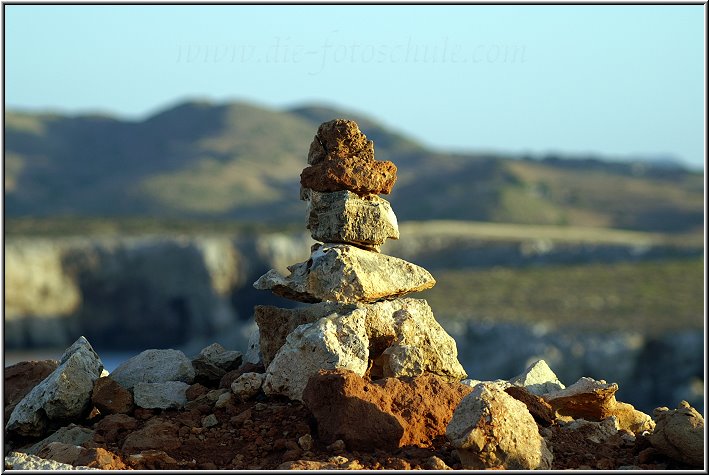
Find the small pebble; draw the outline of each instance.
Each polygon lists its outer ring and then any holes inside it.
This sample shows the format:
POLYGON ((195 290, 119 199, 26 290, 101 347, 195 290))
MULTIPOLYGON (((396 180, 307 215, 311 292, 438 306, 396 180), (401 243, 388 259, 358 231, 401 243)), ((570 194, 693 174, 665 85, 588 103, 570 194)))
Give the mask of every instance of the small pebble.
POLYGON ((298 444, 304 451, 308 451, 312 449, 313 445, 313 439, 311 435, 309 434, 305 434, 298 439, 298 444))
POLYGON ((334 453, 339 453, 344 451, 345 449, 345 444, 343 440, 339 439, 327 446, 327 450, 334 453))
POLYGON ((216 426, 218 424, 218 420, 216 416, 213 414, 209 414, 202 419, 202 426, 205 428, 216 426))

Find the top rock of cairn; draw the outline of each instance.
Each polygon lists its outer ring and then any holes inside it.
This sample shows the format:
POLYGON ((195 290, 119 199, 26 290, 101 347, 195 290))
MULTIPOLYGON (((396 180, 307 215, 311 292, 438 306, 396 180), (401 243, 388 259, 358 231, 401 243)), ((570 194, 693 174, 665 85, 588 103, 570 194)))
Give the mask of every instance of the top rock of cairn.
POLYGON ((396 167, 391 161, 375 161, 373 142, 364 135, 354 121, 342 119, 336 119, 320 125, 309 150, 307 167, 301 172, 301 185, 305 188, 320 192, 331 192, 349 190, 361 196, 372 194, 390 194, 396 179, 396 167))

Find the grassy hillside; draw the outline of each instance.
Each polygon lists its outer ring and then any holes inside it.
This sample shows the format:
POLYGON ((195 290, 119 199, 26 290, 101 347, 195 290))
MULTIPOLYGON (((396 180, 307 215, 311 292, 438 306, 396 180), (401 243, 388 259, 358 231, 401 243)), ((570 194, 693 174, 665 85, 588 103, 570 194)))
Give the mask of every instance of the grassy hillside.
POLYGON ((433 289, 419 295, 427 300, 441 321, 461 319, 477 321, 531 323, 545 322, 554 326, 600 331, 625 330, 654 335, 673 330, 703 328, 703 257, 654 261, 534 267, 473 269, 442 271, 434 273, 437 283, 433 289))
POLYGON ((450 154, 426 149, 414 140, 379 125, 370 119, 323 107, 305 106, 283 111, 266 109, 243 103, 214 104, 188 101, 136 123, 103 116, 70 116, 5 112, 5 211, 7 217, 156 218, 171 220, 232 220, 278 224, 303 222, 303 204, 298 201, 299 173, 306 164, 307 148, 321 122, 339 117, 355 119, 374 144, 377 158, 396 162, 399 179, 390 198, 400 221, 437 219, 489 221, 503 223, 570 225, 621 228, 648 231, 689 232, 703 229, 703 176, 684 170, 570 159, 525 160, 518 157, 484 154, 450 154))

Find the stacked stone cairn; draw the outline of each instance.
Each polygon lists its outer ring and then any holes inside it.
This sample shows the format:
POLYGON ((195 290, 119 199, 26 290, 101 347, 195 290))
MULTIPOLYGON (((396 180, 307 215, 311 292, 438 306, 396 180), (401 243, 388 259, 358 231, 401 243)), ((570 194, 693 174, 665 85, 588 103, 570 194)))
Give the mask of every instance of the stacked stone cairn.
POLYGON ((396 180, 396 167, 392 162, 375 160, 373 142, 364 135, 354 121, 338 119, 321 124, 310 146, 307 166, 301 174, 301 199, 307 201, 307 227, 316 242, 307 261, 289 266, 290 275, 285 277, 272 269, 257 280, 253 286, 292 300, 312 304, 293 309, 264 306, 255 307, 255 320, 259 328, 261 358, 267 370, 263 387, 266 394, 280 394, 300 401, 309 379, 321 370, 347 369, 369 380, 389 377, 411 377, 430 373, 451 381, 459 381, 467 376, 458 360, 455 342, 436 321, 426 300, 403 297, 409 293, 430 289, 436 281, 428 271, 409 262, 379 252, 385 240, 399 238, 397 219, 388 201, 377 195, 390 193, 396 180))

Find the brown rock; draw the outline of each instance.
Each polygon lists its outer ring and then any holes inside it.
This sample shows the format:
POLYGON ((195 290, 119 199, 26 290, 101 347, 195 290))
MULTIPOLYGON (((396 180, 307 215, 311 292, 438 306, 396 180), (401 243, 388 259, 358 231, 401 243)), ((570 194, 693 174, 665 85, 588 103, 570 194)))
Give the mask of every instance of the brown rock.
POLYGON ((310 145, 308 156, 308 164, 313 165, 317 164, 325 160, 328 155, 333 153, 339 156, 345 157, 350 156, 361 156, 366 159, 373 160, 374 156, 373 144, 360 130, 355 121, 343 119, 335 119, 330 121, 322 123, 319 127, 316 135, 310 145))
POLYGON ((128 435, 123 444, 123 451, 128 452, 137 452, 145 450, 172 450, 178 448, 181 444, 178 433, 178 426, 168 421, 157 418, 147 422, 145 426, 141 429, 128 435))
POLYGON ((190 386, 185 392, 186 397, 188 401, 196 400, 200 397, 206 395, 209 391, 209 389, 203 385, 199 383, 195 383, 190 386))
POLYGON ((349 190, 361 196, 372 194, 390 194, 396 179, 396 167, 391 161, 362 161, 358 157, 336 158, 329 155, 322 163, 305 168, 301 173, 301 183, 303 187, 322 192, 332 192, 344 190, 349 190))
POLYGON ((513 386, 505 389, 505 392, 516 399, 524 403, 536 422, 543 427, 549 427, 553 422, 555 418, 554 411, 549 403, 548 403, 542 398, 530 392, 526 388, 519 386, 513 386))
POLYGON ((4 420, 6 424, 9 419, 10 415, 19 401, 23 399, 34 387, 52 373, 58 367, 58 361, 54 360, 44 360, 40 361, 26 361, 4 368, 4 420))
POLYGON ((93 448, 89 449, 84 449, 76 461, 75 465, 101 469, 102 470, 124 470, 128 468, 124 463, 119 456, 114 453, 103 448, 93 448))
POLYGON ((671 458, 697 468, 704 466, 704 421, 703 416, 685 401, 681 401, 676 409, 670 410, 666 407, 655 408, 654 414, 657 425, 653 433, 648 438, 654 448, 671 458))
POLYGON ((375 160, 373 142, 368 140, 354 121, 338 119, 321 124, 309 150, 308 161, 310 166, 305 168, 301 174, 301 183, 303 187, 322 192, 331 192, 345 190, 352 191, 360 195, 373 194, 389 194, 396 180, 396 167, 392 162, 375 160))
POLYGON ((54 461, 71 465, 77 465, 76 461, 84 449, 81 447, 76 445, 59 442, 52 442, 48 444, 37 453, 37 456, 45 459, 54 460, 54 461))
POLYGON ((94 441, 103 441, 109 443, 113 443, 122 439, 130 432, 138 428, 138 421, 134 418, 124 414, 113 414, 105 417, 96 425, 94 437, 94 441))
POLYGON ((319 438, 328 445, 341 438, 350 450, 369 450, 401 447, 407 445, 430 446, 435 437, 443 435, 455 409, 463 397, 471 391, 470 387, 456 383, 450 383, 435 375, 427 374, 413 378, 387 378, 370 383, 354 373, 343 369, 324 371, 310 378, 303 395, 303 400, 316 419, 319 438))
POLYGON ((103 377, 96 380, 92 394, 92 402, 102 414, 129 414, 133 408, 133 397, 130 391, 124 388, 110 378, 103 377))
POLYGON ((544 394, 543 397, 560 416, 569 416, 575 419, 584 419, 598 422, 613 416, 617 418, 619 428, 629 430, 636 434, 654 429, 654 423, 649 415, 637 410, 630 404, 616 401, 615 394, 619 386, 615 383, 607 383, 603 380, 598 381, 587 377, 582 377, 574 384, 564 389, 544 394))

